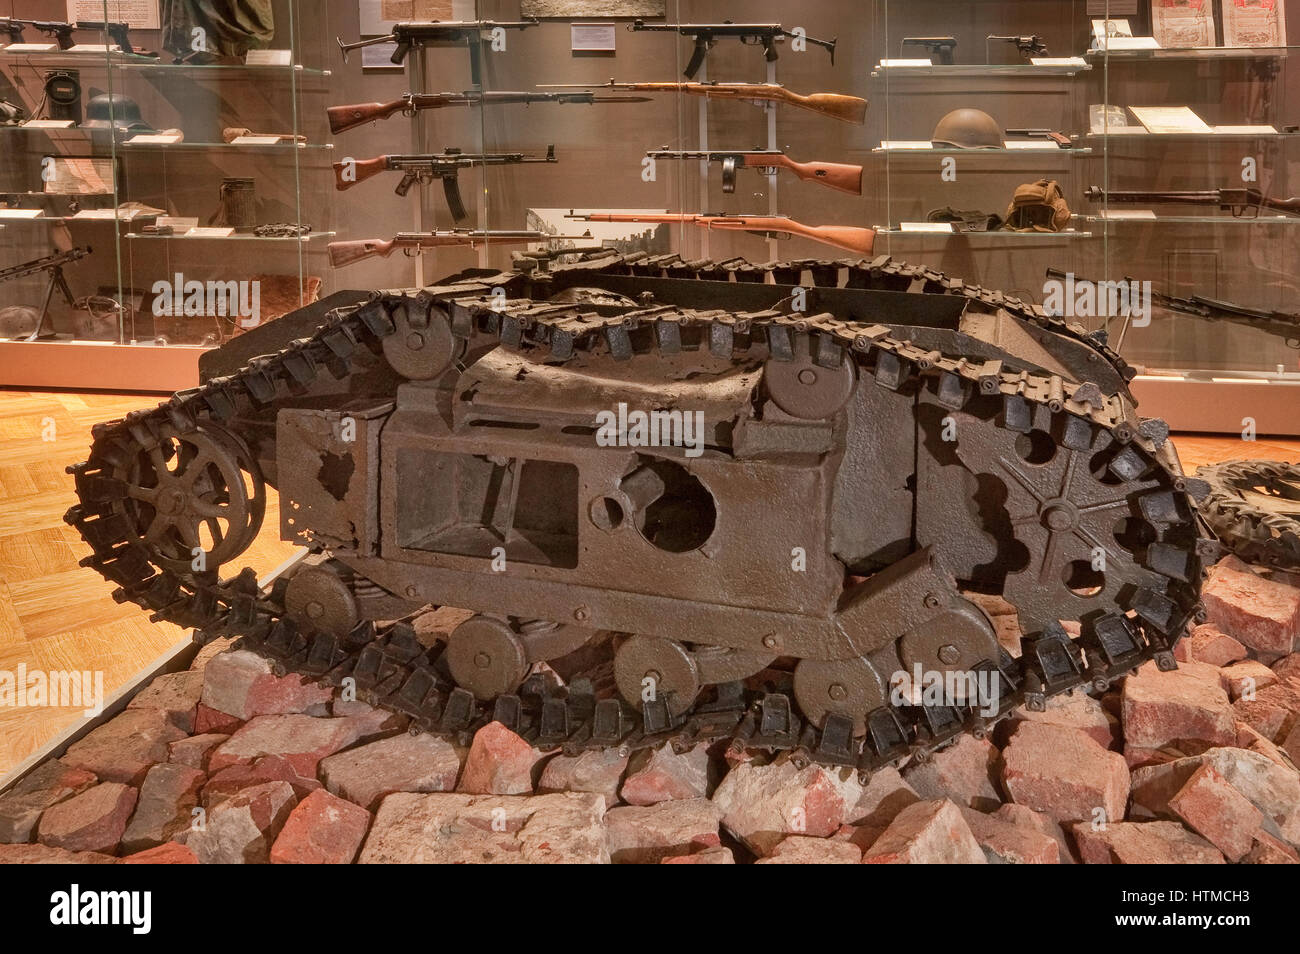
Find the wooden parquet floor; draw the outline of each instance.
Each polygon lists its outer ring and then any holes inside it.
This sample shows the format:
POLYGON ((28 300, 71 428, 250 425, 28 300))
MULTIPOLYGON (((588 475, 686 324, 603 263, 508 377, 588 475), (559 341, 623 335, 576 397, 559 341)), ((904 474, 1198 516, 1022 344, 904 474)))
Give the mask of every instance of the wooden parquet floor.
MULTIPOLYGON (((134 604, 118 605, 111 600, 112 585, 77 563, 88 552, 76 532, 62 522, 63 513, 74 503, 72 478, 64 473, 64 466, 85 458, 91 425, 153 403, 151 397, 102 394, 0 391, 0 671, 15 673, 21 663, 31 670, 102 670, 106 694, 127 681, 165 650, 189 636, 171 624, 153 624, 134 604)), ((78 709, 0 707, 0 776, 82 715, 78 709)), ((1207 435, 1184 435, 1175 439, 1186 468, 1239 456, 1300 461, 1300 441, 1243 441, 1207 435)), ((271 490, 262 534, 240 561, 264 574, 288 557, 293 549, 278 539, 278 500, 271 490)))

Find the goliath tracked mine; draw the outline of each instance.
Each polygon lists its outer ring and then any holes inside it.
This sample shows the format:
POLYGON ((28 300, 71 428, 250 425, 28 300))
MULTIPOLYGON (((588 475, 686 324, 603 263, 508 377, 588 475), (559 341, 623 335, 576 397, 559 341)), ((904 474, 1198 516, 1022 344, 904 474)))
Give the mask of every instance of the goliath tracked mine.
POLYGON ((411 717, 413 729, 463 737, 495 717, 540 746, 575 751, 719 740, 869 772, 988 728, 1014 708, 1077 689, 1099 692, 1146 660, 1174 669, 1173 648, 1190 621, 1204 618, 1198 592, 1218 546, 1195 508, 1204 482, 1184 476, 1164 424, 1138 417, 1127 384, 1133 373, 1103 342, 1027 303, 890 260, 747 265, 608 253, 549 268, 465 272, 423 290, 393 293, 342 292, 243 335, 202 359, 202 386, 95 429, 89 460, 72 468, 80 501, 66 516, 94 551, 84 562, 118 585, 117 596, 209 638, 227 634, 286 669, 339 686, 350 678, 363 699, 411 717), (279 491, 282 534, 312 554, 264 590, 251 570, 229 570, 262 524, 267 484, 279 491), (433 604, 474 611, 445 641, 422 644, 409 620, 433 604), (988 612, 991 596, 1014 606, 1024 639, 1000 641, 988 612), (956 687, 938 699, 898 674, 956 687))

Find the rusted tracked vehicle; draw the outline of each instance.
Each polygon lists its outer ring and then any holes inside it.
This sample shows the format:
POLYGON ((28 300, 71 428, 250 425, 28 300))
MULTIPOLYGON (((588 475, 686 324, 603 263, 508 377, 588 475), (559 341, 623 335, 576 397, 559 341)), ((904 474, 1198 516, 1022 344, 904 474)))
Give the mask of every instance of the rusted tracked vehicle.
POLYGON ((1172 668, 1172 646, 1200 609, 1202 571, 1218 547, 1195 510, 1202 482, 1184 476, 1162 422, 1139 418, 1127 389, 1131 371, 1102 341, 1016 300, 893 261, 722 265, 609 254, 547 269, 463 273, 416 294, 340 293, 243 336, 203 358, 203 386, 95 430, 89 460, 74 467, 80 501, 66 516, 95 551, 85 562, 119 585, 118 597, 209 636, 231 633, 284 667, 337 683, 350 677, 368 700, 409 715, 426 731, 462 734, 494 716, 540 744, 579 749, 719 738, 868 770, 986 728, 1009 709, 1077 688, 1098 690, 1147 659, 1172 668), (283 535, 318 551, 286 580, 260 592, 251 570, 227 570, 259 530, 268 483, 280 492, 283 535), (994 697, 928 697, 891 688, 896 673, 983 674, 994 697), (479 613, 431 648, 402 621, 427 604, 449 604, 479 613), (1025 638, 1019 656, 1003 649, 975 593, 996 594, 1015 606, 1025 638), (658 442, 639 424, 647 421, 683 425, 658 442))

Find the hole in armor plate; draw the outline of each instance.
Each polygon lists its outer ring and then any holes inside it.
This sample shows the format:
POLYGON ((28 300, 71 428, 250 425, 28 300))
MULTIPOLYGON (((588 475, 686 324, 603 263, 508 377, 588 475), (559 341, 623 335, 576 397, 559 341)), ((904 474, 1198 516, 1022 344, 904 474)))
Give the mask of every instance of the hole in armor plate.
POLYGON ((1035 429, 1017 436, 1015 443, 1016 452, 1026 462, 1033 465, 1044 465, 1048 463, 1056 456, 1056 444, 1051 435, 1044 431, 1035 429))
POLYGON ((655 459, 642 465, 657 475, 663 484, 663 493, 636 513, 636 524, 643 537, 658 549, 671 553, 685 553, 699 548, 710 538, 716 526, 717 510, 713 497, 699 480, 682 466, 669 460, 655 459))
POLYGON ((1090 562, 1082 560, 1076 560, 1064 565, 1062 572, 1062 583, 1075 595, 1081 597, 1092 597, 1101 591, 1105 582, 1104 574, 1100 571, 1094 569, 1090 562))

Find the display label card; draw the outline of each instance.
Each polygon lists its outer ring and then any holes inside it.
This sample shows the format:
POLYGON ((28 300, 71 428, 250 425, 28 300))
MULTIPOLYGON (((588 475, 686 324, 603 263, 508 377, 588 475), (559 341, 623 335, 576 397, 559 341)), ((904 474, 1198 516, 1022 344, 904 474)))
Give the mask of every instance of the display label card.
POLYGON ((183 141, 183 133, 176 133, 136 134, 126 144, 127 146, 140 145, 173 145, 183 141))
POLYGON ((1008 140, 1004 144, 1007 149, 1014 150, 1059 150, 1061 147, 1056 143, 1046 139, 1040 140, 1008 140))
POLYGON ((159 216, 154 223, 158 226, 169 226, 177 232, 183 232, 198 227, 199 217, 187 217, 159 216))
POLYGON ((571 25, 571 52, 615 52, 616 36, 615 23, 578 23, 571 25))
POLYGON ((1030 61, 1033 66, 1040 67, 1064 67, 1087 68, 1089 64, 1081 57, 1033 57, 1030 61))
POLYGON ((33 119, 21 124, 27 128, 47 129, 64 129, 71 128, 75 125, 73 120, 33 119))
POLYGON ((882 141, 880 149, 885 151, 902 150, 912 151, 929 150, 933 150, 934 146, 932 142, 928 141, 882 141))
POLYGON ((1135 117, 1153 134, 1171 134, 1190 133, 1209 134, 1213 129, 1201 119, 1191 108, 1186 106, 1166 107, 1140 107, 1128 107, 1135 117))
POLYGON ((292 65, 292 51, 285 49, 262 49, 248 51, 245 58, 245 64, 251 66, 282 66, 286 67, 292 65))
POLYGON ((1217 135, 1278 135, 1278 130, 1273 125, 1246 125, 1232 126, 1227 125, 1213 127, 1212 132, 1217 135))
POLYGON ((903 222, 899 224, 899 231, 906 232, 938 233, 951 234, 954 232, 952 223, 938 222, 903 222))
POLYGON ((107 19, 111 22, 125 22, 133 29, 156 30, 161 28, 160 15, 161 4, 156 0, 67 0, 66 6, 68 22, 86 21, 99 22, 105 20, 105 6, 107 6, 107 19))
POLYGON ((284 141, 285 137, 274 135, 249 135, 237 137, 229 142, 230 145, 252 145, 256 146, 265 145, 277 145, 284 141))
POLYGON ((53 52, 58 49, 57 44, 51 43, 27 42, 10 44, 4 47, 3 51, 10 54, 29 53, 40 53, 53 52))
POLYGON ((1153 37, 1115 37, 1108 40, 1108 47, 1110 51, 1155 50, 1161 49, 1161 44, 1153 37))
POLYGON ((86 44, 78 43, 73 46, 64 52, 71 54, 92 54, 103 56, 107 54, 111 51, 117 52, 117 45, 99 44, 90 43, 86 44))
POLYGON ((361 63, 363 70, 395 72, 405 72, 404 64, 395 64, 390 60, 397 48, 396 42, 389 42, 361 48, 361 63))
POLYGON ((914 58, 891 58, 887 59, 882 59, 880 63, 880 68, 928 68, 934 65, 930 59, 914 58))
POLYGON ((71 217, 75 219, 104 220, 127 220, 131 219, 131 213, 126 210, 118 210, 112 207, 100 209, 83 209, 71 217))
POLYGON ((43 216, 43 210, 35 209, 0 208, 0 218, 17 219, 31 219, 38 218, 43 216))
POLYGON ((1119 210, 1110 209, 1102 211, 1102 217, 1106 219, 1119 220, 1155 220, 1157 217, 1153 210, 1119 210))
POLYGON ((183 237, 196 238, 224 238, 229 237, 235 234, 234 228, 226 227, 196 227, 188 230, 183 237))

